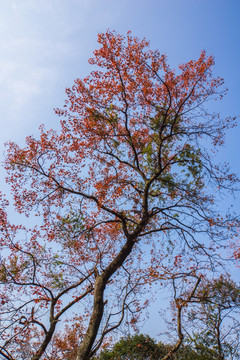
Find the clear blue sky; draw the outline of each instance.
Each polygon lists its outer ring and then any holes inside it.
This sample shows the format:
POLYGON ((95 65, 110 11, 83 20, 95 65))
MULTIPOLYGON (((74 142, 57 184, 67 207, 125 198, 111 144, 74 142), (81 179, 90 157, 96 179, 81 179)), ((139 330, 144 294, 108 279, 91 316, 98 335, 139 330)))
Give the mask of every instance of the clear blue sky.
MULTIPOLYGON (((71 86, 76 77, 84 77, 91 70, 87 61, 97 45, 97 32, 104 32, 107 28, 114 29, 121 33, 131 30, 134 35, 150 40, 152 48, 168 55, 169 63, 174 67, 193 58, 198 58, 202 48, 216 57, 215 74, 224 77, 229 93, 222 102, 211 105, 211 110, 220 111, 224 116, 240 114, 240 0, 234 0, 42 0, 0 0, 0 123, 1 127, 0 138, 0 158, 3 160, 4 142, 11 139, 23 145, 25 136, 32 134, 37 135, 39 125, 44 122, 46 127, 54 128, 58 120, 51 109, 62 106, 65 98, 65 87, 71 86)), ((240 126, 230 132, 220 158, 231 163, 233 169, 240 177, 240 126)), ((1 170, 1 186, 6 189, 3 178, 5 173, 1 170)), ((152 336, 154 331, 159 332, 158 327, 152 324, 152 336)))

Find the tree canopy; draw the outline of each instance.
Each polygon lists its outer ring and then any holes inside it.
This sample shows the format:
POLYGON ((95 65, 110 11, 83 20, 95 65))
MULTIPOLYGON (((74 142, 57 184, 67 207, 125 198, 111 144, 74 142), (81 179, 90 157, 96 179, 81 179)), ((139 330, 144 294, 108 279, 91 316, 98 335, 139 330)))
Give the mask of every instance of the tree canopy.
POLYGON ((180 65, 178 71, 171 69, 167 62, 166 56, 150 49, 148 41, 139 39, 128 33, 126 37, 111 30, 98 35, 99 47, 89 61, 95 69, 84 79, 77 79, 73 87, 66 90, 67 99, 63 109, 54 110, 60 117, 60 130, 48 130, 41 126, 39 137, 30 136, 26 138, 26 146, 22 148, 9 141, 6 165, 16 211, 27 216, 35 215, 40 221, 30 229, 12 224, 7 220, 7 202, 2 197, 1 216, 1 246, 2 256, 0 272, 1 310, 0 332, 1 336, 0 355, 7 360, 65 359, 70 354, 77 360, 87 360, 96 354, 108 335, 124 324, 136 326, 138 317, 147 305, 146 289, 153 282, 171 278, 179 274, 204 274, 205 270, 221 262, 221 249, 228 247, 230 256, 229 240, 234 241, 239 220, 234 213, 219 211, 218 194, 222 191, 233 192, 239 179, 225 167, 214 163, 214 151, 223 144, 225 131, 235 125, 235 118, 222 119, 218 113, 209 113, 205 105, 208 101, 221 98, 225 92, 222 88, 223 80, 212 75, 214 59, 202 51, 199 58, 180 65))
MULTIPOLYGON (((170 351, 172 346, 170 344, 166 344, 162 342, 156 343, 156 341, 150 337, 146 335, 140 334, 135 335, 126 337, 121 339, 113 345, 111 349, 104 349, 96 359, 97 360, 160 360, 164 358, 170 351)), ((187 345, 185 346, 181 346, 177 353, 170 356, 168 360, 212 360, 216 358, 206 351, 204 355, 200 350, 194 347, 187 345)))

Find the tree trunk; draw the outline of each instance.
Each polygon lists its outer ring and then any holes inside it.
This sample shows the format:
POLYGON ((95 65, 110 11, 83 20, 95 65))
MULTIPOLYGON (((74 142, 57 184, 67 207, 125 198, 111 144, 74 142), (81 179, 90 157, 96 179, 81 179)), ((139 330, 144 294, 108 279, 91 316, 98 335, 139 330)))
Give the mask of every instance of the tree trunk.
POLYGON ((88 328, 83 340, 77 352, 77 356, 76 360, 88 360, 92 349, 93 344, 97 335, 103 314, 104 303, 103 302, 103 296, 106 284, 105 279, 101 276, 98 275, 96 278, 94 292, 94 298, 93 311, 90 320, 88 328))
POLYGON ((77 355, 76 360, 89 360, 92 350, 93 345, 97 335, 102 318, 104 310, 104 292, 106 285, 108 281, 111 277, 124 262, 130 253, 134 245, 134 241, 137 236, 145 224, 143 223, 137 230, 135 234, 131 235, 119 253, 102 273, 101 275, 97 274, 96 275, 94 290, 94 296, 93 311, 90 319, 88 328, 83 340, 77 351, 77 355))

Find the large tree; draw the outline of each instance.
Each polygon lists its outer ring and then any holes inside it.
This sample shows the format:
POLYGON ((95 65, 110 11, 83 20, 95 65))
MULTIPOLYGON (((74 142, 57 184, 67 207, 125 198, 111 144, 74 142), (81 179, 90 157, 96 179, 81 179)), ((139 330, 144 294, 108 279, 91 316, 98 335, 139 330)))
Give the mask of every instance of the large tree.
POLYGON ((198 266, 205 267, 221 259, 219 247, 229 244, 228 240, 235 235, 236 218, 228 213, 224 215, 218 211, 218 191, 233 190, 237 179, 228 170, 213 163, 212 149, 222 145, 225 131, 236 123, 232 118, 223 119, 216 113, 210 114, 204 106, 209 100, 221 98, 224 93, 221 89, 222 79, 212 77, 213 57, 207 57, 203 50, 198 60, 179 65, 179 71, 172 70, 167 63, 166 56, 150 49, 146 39, 140 40, 129 33, 125 37, 114 32, 108 31, 98 36, 99 47, 90 62, 95 68, 87 78, 76 80, 72 88, 67 89, 67 99, 63 109, 55 111, 61 118, 59 130, 46 130, 42 125, 39 138, 27 137, 25 149, 10 141, 6 163, 8 182, 12 188, 15 210, 28 216, 37 215, 37 225, 32 229, 11 225, 6 218, 7 204, 2 199, 1 238, 2 259, 0 272, 2 301, 0 331, 2 339, 0 353, 4 359, 65 359, 68 355, 79 360, 86 360, 95 354, 109 333, 125 322, 135 324, 139 312, 146 305, 147 295, 137 297, 151 282, 177 271, 183 257, 185 273, 193 273, 198 266))

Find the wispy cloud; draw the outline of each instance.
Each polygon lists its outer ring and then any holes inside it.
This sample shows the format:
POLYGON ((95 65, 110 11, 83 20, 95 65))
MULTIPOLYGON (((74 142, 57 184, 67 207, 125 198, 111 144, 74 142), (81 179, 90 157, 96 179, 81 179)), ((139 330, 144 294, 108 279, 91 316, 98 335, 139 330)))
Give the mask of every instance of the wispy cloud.
MULTIPOLYGON (((71 43, 68 43, 66 33, 64 29, 58 34, 59 28, 49 22, 54 12, 54 1, 51 1, 49 6, 40 7, 39 2, 24 0, 20 2, 9 0, 9 3, 5 2, 0 17, 0 124, 1 128, 0 143, 13 136, 15 131, 19 133, 20 129, 20 122, 23 129, 31 121, 30 118, 34 112, 33 106, 35 105, 36 117, 38 112, 37 103, 42 102, 41 106, 43 107, 43 99, 51 96, 54 92, 62 72, 67 58, 72 52, 71 43), (53 26, 49 36, 47 36, 47 29, 49 30, 53 26), (34 23, 38 14, 39 20, 37 24, 34 23)), ((52 107, 56 104, 52 103, 52 107)))

